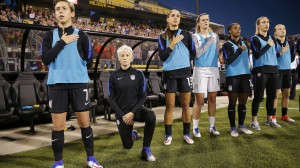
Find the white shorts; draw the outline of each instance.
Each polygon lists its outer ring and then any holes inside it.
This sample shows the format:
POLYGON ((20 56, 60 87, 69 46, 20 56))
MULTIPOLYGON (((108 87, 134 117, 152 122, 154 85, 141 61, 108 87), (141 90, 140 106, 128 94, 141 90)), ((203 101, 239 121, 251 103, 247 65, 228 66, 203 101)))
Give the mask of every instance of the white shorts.
POLYGON ((220 81, 219 77, 195 77, 194 75, 193 80, 193 85, 194 93, 203 93, 212 92, 216 92, 220 90, 220 81))

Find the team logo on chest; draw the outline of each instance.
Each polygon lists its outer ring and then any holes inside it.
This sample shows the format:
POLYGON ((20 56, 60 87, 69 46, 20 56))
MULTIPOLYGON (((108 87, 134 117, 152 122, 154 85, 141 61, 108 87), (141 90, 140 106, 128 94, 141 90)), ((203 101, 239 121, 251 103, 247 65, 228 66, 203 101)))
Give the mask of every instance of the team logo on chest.
POLYGON ((229 91, 232 91, 232 85, 229 85, 228 88, 229 91))
POLYGON ((131 80, 135 80, 135 75, 130 75, 131 80))

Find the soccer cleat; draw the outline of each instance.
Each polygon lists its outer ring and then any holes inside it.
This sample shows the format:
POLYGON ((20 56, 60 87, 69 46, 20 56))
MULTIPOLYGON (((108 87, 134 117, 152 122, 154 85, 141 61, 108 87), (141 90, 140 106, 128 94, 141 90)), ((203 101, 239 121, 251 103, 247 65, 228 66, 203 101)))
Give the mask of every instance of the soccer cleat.
POLYGON ((245 133, 245 134, 249 134, 249 135, 254 133, 250 130, 245 127, 247 126, 241 125, 240 125, 238 129, 239 131, 245 133))
POLYGON ((267 120, 265 121, 265 125, 270 126, 270 122, 271 121, 267 120))
POLYGON ((87 161, 87 168, 103 168, 103 166, 99 164, 99 162, 93 157, 95 156, 88 156, 87 161))
POLYGON ((283 121, 291 122, 295 122, 295 120, 291 118, 287 115, 285 115, 280 119, 283 121))
POLYGON ((193 144, 194 142, 192 138, 191 140, 190 134, 186 134, 186 136, 185 134, 183 138, 187 144, 193 144))
POLYGON ((199 128, 195 128, 194 130, 193 128, 193 136, 197 138, 200 138, 201 136, 199 128))
POLYGON ((62 160, 58 161, 55 161, 53 165, 52 164, 51 168, 64 168, 64 164, 63 164, 62 160))
POLYGON ((138 134, 136 130, 133 130, 132 133, 132 140, 135 141, 142 138, 143 137, 139 134, 138 134))
POLYGON ((236 127, 231 127, 230 129, 230 133, 232 137, 238 137, 239 135, 237 130, 236 127))
POLYGON ((172 140, 172 136, 170 135, 166 135, 166 140, 165 138, 164 145, 166 145, 167 146, 171 144, 172 140))
POLYGON ((153 155, 149 147, 144 147, 141 152, 142 157, 146 159, 147 161, 152 162, 156 160, 156 159, 153 155))
POLYGON ((256 121, 252 122, 251 121, 250 127, 255 130, 261 130, 261 129, 258 122, 256 121))
POLYGON ((270 124, 271 127, 276 128, 278 128, 282 126, 280 125, 275 121, 271 121, 270 124))
POLYGON ((220 135, 220 132, 216 130, 215 126, 209 128, 209 133, 210 133, 217 136, 220 135))

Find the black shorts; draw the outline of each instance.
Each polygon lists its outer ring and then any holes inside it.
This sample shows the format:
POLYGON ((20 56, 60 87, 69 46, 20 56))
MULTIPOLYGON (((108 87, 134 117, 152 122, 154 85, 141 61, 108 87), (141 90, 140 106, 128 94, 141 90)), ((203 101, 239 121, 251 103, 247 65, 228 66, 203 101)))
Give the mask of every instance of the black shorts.
POLYGON ((277 81, 276 89, 289 88, 291 88, 291 74, 279 74, 277 81))
POLYGON ((188 78, 168 78, 164 79, 164 88, 165 92, 169 93, 182 92, 191 92, 193 87, 192 81, 191 77, 186 77, 188 78))
POLYGON ((251 91, 251 83, 250 75, 243 75, 241 76, 236 76, 226 77, 226 91, 230 93, 250 93, 251 91))
POLYGON ((83 86, 76 88, 64 89, 60 89, 54 88, 50 86, 48 91, 49 95, 49 112, 54 113, 58 113, 67 112, 71 103, 72 109, 76 112, 85 111, 89 110, 90 106, 90 98, 88 90, 88 85, 84 86, 83 86))

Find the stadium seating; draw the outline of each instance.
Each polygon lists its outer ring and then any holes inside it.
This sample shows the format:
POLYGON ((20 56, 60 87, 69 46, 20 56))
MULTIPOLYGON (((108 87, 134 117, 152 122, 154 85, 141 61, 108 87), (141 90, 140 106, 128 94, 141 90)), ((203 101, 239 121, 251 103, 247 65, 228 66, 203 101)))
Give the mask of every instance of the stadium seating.
POLYGON ((111 110, 110 105, 108 99, 109 95, 108 94, 108 88, 110 73, 109 71, 102 71, 99 77, 98 85, 99 91, 99 97, 100 101, 98 102, 102 102, 104 106, 104 113, 105 119, 111 120, 111 110))
POLYGON ((111 4, 112 5, 121 7, 126 8, 130 8, 130 9, 134 8, 134 3, 130 1, 126 0, 107 0, 107 4, 111 4))
POLYGON ((149 9, 149 11, 153 13, 164 14, 168 14, 170 10, 161 6, 160 6, 156 4, 145 2, 140 2, 139 4, 144 7, 148 9, 149 9))
POLYGON ((9 118, 11 117, 14 111, 14 109, 11 98, 10 93, 10 84, 3 78, 1 74, 0 75, 0 119, 4 119, 9 118))
POLYGON ((40 89, 41 85, 39 81, 35 78, 32 72, 20 72, 15 82, 14 82, 12 86, 13 92, 13 101, 15 105, 16 110, 21 116, 22 117, 27 118, 27 116, 30 120, 30 129, 28 133, 31 134, 35 134, 34 124, 34 120, 36 116, 37 116, 43 112, 42 98, 40 94, 40 89))
POLYGON ((165 98, 163 92, 162 80, 161 79, 157 74, 156 72, 152 71, 151 71, 149 75, 149 77, 147 81, 148 90, 146 102, 147 107, 152 108, 153 104, 159 105, 163 105, 164 101, 165 103, 165 98))

